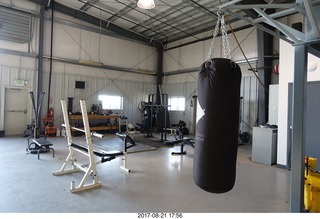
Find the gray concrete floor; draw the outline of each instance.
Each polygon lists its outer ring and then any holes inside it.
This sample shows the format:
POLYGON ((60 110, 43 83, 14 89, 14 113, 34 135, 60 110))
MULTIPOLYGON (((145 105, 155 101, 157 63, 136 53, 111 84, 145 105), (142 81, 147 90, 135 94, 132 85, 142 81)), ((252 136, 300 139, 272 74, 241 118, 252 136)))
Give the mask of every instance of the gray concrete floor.
MULTIPOLYGON (((80 213, 84 212, 91 213, 113 213, 160 212, 208 213, 225 212, 234 213, 245 212, 289 212, 289 201, 290 171, 273 166, 269 166, 251 162, 251 145, 238 146, 237 175, 235 186, 231 191, 223 194, 213 194, 203 191, 194 184, 192 174, 193 158, 193 148, 186 146, 187 155, 181 156, 172 156, 171 151, 178 151, 179 147, 167 147, 136 153, 128 154, 128 165, 133 172, 127 173, 119 168, 122 162, 120 158, 98 165, 97 169, 102 186, 96 189, 75 193, 69 192, 71 180, 79 183, 83 176, 82 172, 59 176, 52 176, 53 172, 59 170, 68 153, 68 149, 66 145, 66 139, 62 137, 48 138, 53 143, 56 154, 54 159, 51 152, 41 154, 39 161, 35 154, 26 154, 25 149, 27 144, 25 138, 19 137, 2 137, 0 141, 0 186, 1 190, 0 197, 0 213, 80 213)), ((108 140, 115 138, 120 141, 114 140, 112 144, 122 144, 121 140, 114 135, 110 135, 108 140)), ((82 157, 78 161, 85 161, 82 157)))

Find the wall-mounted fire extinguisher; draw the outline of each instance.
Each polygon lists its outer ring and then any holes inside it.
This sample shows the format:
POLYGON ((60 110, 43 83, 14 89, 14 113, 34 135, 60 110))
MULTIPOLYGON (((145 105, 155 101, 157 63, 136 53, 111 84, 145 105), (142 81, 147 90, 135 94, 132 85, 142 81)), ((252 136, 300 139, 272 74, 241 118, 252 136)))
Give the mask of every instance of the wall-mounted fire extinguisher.
POLYGON ((53 118, 54 114, 54 112, 53 108, 49 108, 48 117, 53 118))

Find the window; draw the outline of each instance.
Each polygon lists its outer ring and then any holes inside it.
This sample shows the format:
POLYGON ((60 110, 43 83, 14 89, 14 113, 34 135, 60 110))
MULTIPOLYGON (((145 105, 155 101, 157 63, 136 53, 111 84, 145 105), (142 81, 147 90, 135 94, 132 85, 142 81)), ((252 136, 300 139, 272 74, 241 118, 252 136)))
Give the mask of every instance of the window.
POLYGON ((173 97, 168 99, 168 106, 169 104, 168 110, 173 111, 185 111, 185 97, 173 97))
POLYGON ((119 96, 100 95, 99 95, 99 101, 102 101, 102 108, 104 109, 121 110, 123 109, 123 97, 119 96))

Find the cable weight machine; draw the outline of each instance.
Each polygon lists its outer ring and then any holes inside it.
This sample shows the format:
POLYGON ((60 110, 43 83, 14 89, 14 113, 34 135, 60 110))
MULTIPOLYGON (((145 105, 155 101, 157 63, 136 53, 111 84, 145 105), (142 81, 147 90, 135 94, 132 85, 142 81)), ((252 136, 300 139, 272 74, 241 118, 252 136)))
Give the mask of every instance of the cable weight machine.
POLYGON ((148 101, 144 108, 142 110, 144 113, 144 120, 142 125, 143 127, 142 128, 143 132, 147 134, 147 137, 153 137, 153 131, 156 130, 156 131, 161 133, 161 143, 164 139, 166 142, 167 138, 167 128, 170 123, 169 124, 168 107, 168 95, 166 94, 156 95, 158 94, 149 94, 148 97, 148 101), (160 104, 157 104, 157 97, 160 97, 160 104))
POLYGON ((41 122, 40 118, 40 114, 42 106, 43 99, 45 93, 43 92, 40 93, 39 100, 37 107, 36 108, 35 100, 33 92, 30 92, 30 96, 32 101, 32 105, 34 110, 35 116, 35 123, 34 134, 28 137, 27 140, 27 145, 26 152, 32 154, 37 154, 39 160, 40 158, 40 153, 45 153, 50 151, 50 149, 53 153, 53 158, 54 156, 54 149, 50 147, 53 145, 51 142, 47 141, 45 136, 40 136, 40 131, 41 133, 40 126, 41 128, 40 122, 41 122), (30 142, 30 141, 33 137, 32 142, 30 142))

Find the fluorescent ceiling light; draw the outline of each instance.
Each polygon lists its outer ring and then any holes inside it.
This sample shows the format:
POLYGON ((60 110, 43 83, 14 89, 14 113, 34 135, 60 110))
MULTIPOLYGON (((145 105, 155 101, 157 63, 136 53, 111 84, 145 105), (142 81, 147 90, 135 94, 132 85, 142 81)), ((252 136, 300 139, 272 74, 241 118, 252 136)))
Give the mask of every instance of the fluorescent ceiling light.
POLYGON ((153 0, 139 0, 137 4, 138 7, 144 9, 151 9, 155 7, 155 4, 153 0))

